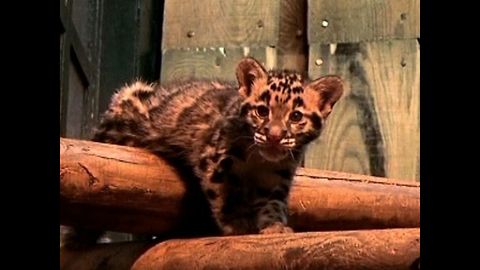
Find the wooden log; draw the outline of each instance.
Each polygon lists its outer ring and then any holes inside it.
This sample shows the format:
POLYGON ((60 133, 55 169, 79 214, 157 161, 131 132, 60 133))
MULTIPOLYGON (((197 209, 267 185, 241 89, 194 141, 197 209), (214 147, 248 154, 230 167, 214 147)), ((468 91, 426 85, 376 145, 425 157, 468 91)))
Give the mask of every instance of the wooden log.
POLYGON ((60 138, 60 204, 61 222, 66 225, 76 225, 94 229, 98 228, 116 231, 147 232, 152 231, 161 232, 170 230, 176 223, 178 216, 178 211, 181 207, 181 198, 186 191, 175 170, 162 160, 146 151, 139 149, 92 142, 60 138))
MULTIPOLYGON (((186 188, 176 171, 160 158, 142 149, 77 140, 60 138, 60 212, 61 223, 65 225, 75 225, 98 229, 136 233, 163 233, 179 226, 186 209, 190 210, 188 216, 196 214, 200 217, 204 215, 199 201, 195 200, 185 208, 186 188)), ((418 183, 402 182, 384 178, 308 169, 298 169, 289 201, 290 225, 297 231, 382 228, 407 228, 418 227, 420 223, 420 195, 418 183)), ((196 217, 189 225, 198 227, 196 217)))
POLYGON ((400 270, 418 269, 420 253, 420 229, 400 229, 334 232, 317 232, 286 234, 262 235, 251 235, 231 237, 216 237, 186 240, 171 240, 158 244, 144 253, 133 265, 132 270, 151 269, 260 269, 365 269, 373 270, 378 269, 387 270, 391 269, 400 270))
POLYGON ((95 246, 84 249, 73 250, 62 247, 60 250, 60 269, 65 270, 89 270, 93 269, 112 270, 130 270, 135 260, 153 245, 151 243, 143 242, 124 242, 126 243, 99 244, 95 246))

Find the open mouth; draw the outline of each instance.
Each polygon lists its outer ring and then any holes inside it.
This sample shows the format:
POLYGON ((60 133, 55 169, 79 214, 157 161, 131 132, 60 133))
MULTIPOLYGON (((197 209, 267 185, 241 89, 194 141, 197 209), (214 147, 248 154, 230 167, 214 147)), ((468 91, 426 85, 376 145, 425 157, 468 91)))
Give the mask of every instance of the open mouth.
POLYGON ((267 160, 272 161, 278 161, 284 158, 288 153, 288 149, 291 149, 295 144, 295 140, 292 138, 284 138, 278 141, 272 142, 267 141, 267 137, 264 135, 259 133, 255 133, 254 136, 255 143, 259 146, 259 152, 261 156, 267 160))

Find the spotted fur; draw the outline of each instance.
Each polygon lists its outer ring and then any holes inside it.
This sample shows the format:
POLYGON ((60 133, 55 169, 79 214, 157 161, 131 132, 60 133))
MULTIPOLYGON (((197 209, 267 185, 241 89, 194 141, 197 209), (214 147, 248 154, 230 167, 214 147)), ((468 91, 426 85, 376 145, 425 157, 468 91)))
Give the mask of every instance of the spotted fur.
POLYGON ((104 142, 145 148, 171 161, 183 170, 187 170, 198 179, 210 204, 214 219, 224 234, 289 232, 287 213, 288 196, 294 173, 302 158, 307 144, 318 137, 326 119, 336 101, 341 97, 343 89, 340 77, 326 76, 312 82, 306 82, 301 75, 286 71, 266 71, 254 58, 244 58, 238 65, 236 71, 239 86, 217 81, 196 81, 167 85, 147 84, 139 81, 124 87, 116 93, 95 134, 94 140, 104 142))

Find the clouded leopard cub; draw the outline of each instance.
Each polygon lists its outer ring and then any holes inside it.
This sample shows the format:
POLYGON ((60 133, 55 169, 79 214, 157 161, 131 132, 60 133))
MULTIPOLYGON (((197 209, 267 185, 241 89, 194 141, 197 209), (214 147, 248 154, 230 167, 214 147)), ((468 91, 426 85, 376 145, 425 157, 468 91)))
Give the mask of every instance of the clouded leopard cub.
POLYGON ((245 58, 239 62, 236 72, 239 87, 215 81, 194 81, 170 86, 150 85, 140 82, 136 82, 119 90, 115 95, 96 132, 94 140, 104 142, 145 148, 186 168, 198 179, 208 200, 216 223, 225 235, 236 234, 290 232, 287 222, 287 203, 289 191, 294 173, 305 151, 307 144, 317 138, 327 117, 343 91, 341 79, 335 76, 325 76, 306 84, 301 75, 284 71, 266 71, 254 58, 245 58))

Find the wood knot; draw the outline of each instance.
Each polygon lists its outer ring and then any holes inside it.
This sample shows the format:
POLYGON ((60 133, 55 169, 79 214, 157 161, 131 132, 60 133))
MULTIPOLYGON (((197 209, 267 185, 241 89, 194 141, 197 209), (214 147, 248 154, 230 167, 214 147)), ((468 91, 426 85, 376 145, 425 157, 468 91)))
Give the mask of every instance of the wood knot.
POLYGON ((257 27, 259 28, 263 28, 264 26, 264 24, 262 20, 258 20, 257 23, 257 27))

